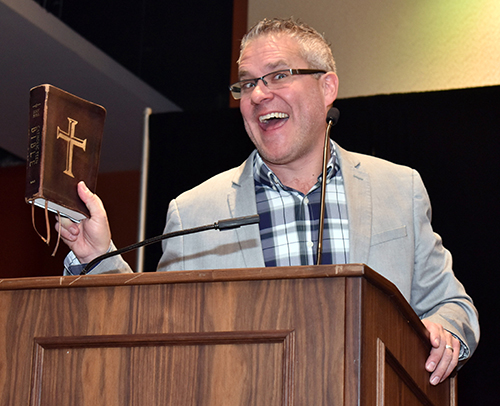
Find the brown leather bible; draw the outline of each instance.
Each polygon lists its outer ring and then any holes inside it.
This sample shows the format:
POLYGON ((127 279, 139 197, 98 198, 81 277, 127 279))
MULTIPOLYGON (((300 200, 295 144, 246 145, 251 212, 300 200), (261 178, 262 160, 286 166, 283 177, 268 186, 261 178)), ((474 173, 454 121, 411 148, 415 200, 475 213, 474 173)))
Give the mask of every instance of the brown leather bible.
POLYGON ((25 199, 27 203, 33 204, 78 221, 90 216, 88 210, 77 194, 77 183, 83 179, 90 190, 95 193, 106 110, 101 106, 78 97, 48 84, 44 84, 30 89, 30 107, 27 162, 27 173, 25 199))

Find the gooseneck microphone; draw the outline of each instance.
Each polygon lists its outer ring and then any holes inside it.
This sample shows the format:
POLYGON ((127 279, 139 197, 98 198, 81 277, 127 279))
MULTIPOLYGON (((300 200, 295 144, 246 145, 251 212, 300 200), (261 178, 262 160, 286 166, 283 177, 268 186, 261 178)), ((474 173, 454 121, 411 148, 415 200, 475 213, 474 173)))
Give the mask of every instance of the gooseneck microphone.
POLYGON ((322 180, 321 191, 320 213, 319 228, 318 236, 317 255, 317 265, 321 264, 322 249, 324 224, 325 206, 326 182, 327 169, 330 134, 331 127, 333 127, 338 121, 340 114, 339 110, 333 106, 328 112, 326 120, 327 124, 327 128, 325 134, 323 154, 322 180))
POLYGON ((333 107, 328 111, 327 115, 326 122, 332 126, 336 125, 336 124, 338 121, 340 114, 339 110, 337 108, 333 107))
POLYGON ((218 230, 222 231, 237 228, 248 225, 259 223, 259 215, 252 215, 222 220, 220 220, 212 224, 183 230, 179 230, 147 239, 120 249, 106 253, 95 258, 86 265, 81 272, 80 275, 85 275, 99 262, 110 257, 122 254, 150 244, 158 242, 165 239, 196 233, 208 230, 218 230))

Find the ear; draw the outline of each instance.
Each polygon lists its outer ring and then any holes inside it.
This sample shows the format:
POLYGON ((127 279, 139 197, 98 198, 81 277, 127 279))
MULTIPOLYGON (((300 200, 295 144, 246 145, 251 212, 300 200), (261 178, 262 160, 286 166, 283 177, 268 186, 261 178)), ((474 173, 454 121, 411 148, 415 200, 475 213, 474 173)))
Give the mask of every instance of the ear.
POLYGON ((337 97, 339 80, 337 75, 333 72, 328 72, 322 76, 326 106, 330 106, 337 97))

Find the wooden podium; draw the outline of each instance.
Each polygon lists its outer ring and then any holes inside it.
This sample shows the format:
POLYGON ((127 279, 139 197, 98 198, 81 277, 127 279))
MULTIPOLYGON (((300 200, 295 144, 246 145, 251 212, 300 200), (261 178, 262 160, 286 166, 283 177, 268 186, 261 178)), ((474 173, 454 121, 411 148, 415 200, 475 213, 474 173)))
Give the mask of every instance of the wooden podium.
POLYGON ((216 406, 260 406, 405 405, 456 405, 455 377, 433 388, 429 383, 429 375, 423 368, 431 346, 424 326, 394 286, 365 265, 349 265, 223 270, 67 277, 53 277, 0 280, 0 406, 130 406, 216 406))

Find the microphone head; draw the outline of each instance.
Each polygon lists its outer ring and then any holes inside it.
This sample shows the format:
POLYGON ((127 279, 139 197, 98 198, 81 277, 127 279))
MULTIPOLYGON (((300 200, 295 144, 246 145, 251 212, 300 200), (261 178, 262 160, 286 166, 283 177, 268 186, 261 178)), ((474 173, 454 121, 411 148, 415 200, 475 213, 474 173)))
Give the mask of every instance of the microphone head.
POLYGON ((336 125, 336 124, 338 121, 340 114, 339 110, 337 108, 333 107, 328 111, 327 115, 326 122, 332 126, 336 125))

